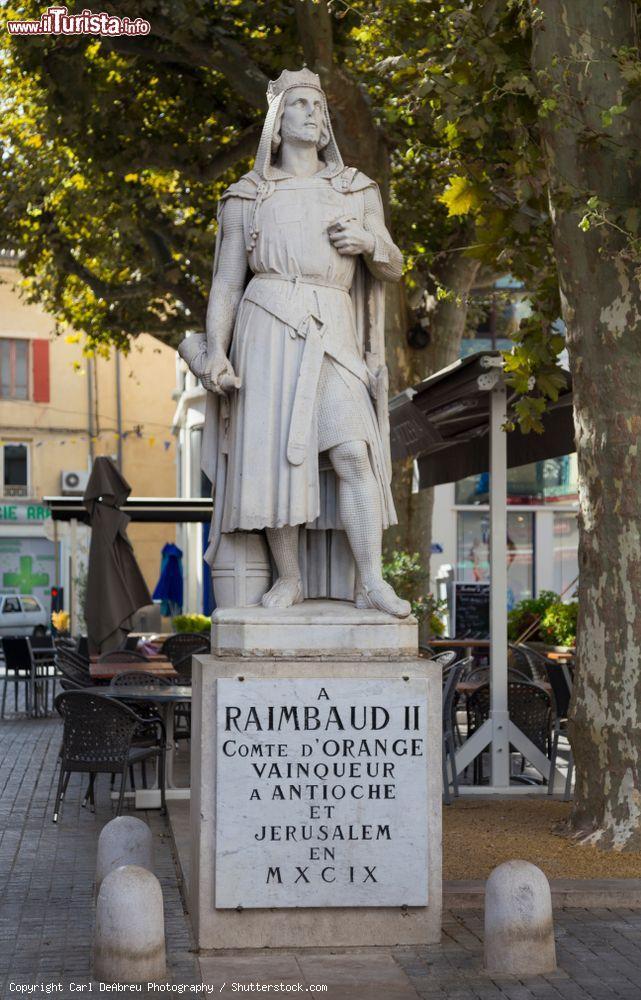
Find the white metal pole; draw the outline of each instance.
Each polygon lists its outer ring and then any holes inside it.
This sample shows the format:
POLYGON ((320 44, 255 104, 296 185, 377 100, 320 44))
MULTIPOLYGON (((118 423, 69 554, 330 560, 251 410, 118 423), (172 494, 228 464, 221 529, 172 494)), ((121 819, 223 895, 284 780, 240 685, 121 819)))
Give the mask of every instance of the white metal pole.
POLYGON ((490 394, 490 569, 491 575, 490 598, 491 716, 492 730, 492 787, 509 789, 510 779, 509 736, 509 720, 507 690, 507 568, 507 459, 506 434, 503 427, 506 417, 506 389, 500 380, 490 394))

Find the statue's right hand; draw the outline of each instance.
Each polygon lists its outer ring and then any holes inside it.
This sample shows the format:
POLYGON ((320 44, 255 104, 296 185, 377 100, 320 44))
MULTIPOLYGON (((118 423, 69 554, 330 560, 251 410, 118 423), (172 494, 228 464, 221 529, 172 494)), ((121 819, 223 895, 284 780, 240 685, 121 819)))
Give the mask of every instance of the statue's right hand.
POLYGON ((201 380, 204 388, 222 396, 231 390, 240 388, 241 383, 226 355, 221 353, 214 353, 207 362, 201 380))

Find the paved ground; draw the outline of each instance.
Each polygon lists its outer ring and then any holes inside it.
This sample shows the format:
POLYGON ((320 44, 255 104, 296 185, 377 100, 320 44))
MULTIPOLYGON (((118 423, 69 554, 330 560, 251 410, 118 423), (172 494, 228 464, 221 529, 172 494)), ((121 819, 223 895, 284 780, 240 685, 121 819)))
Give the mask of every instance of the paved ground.
MULTIPOLYGON (((418 997, 441 1000, 637 1000, 641 997, 641 910, 564 910, 555 914, 560 971, 551 976, 522 980, 492 980, 482 972, 482 914, 475 910, 445 914, 442 945, 435 947, 333 952, 322 951, 263 953, 240 957, 203 957, 198 967, 181 901, 167 825, 155 811, 144 814, 155 836, 156 870, 163 887, 169 963, 168 983, 175 987, 152 995, 178 995, 178 986, 209 987, 210 995, 243 995, 251 983, 281 983, 311 992, 312 985, 327 986, 327 1000, 414 1000, 418 997), (245 991, 233 988, 234 983, 243 984, 245 991)), ((112 814, 105 780, 98 786, 96 815, 80 808, 81 784, 72 778, 59 826, 51 822, 60 727, 56 720, 21 720, 0 721, 0 997, 19 996, 12 984, 35 987, 56 984, 55 996, 76 997, 70 983, 89 984, 93 912, 93 879, 98 832, 112 814)), ((100 984, 93 983, 93 993, 100 995, 100 984)))
MULTIPOLYGON (((112 816, 107 777, 98 779, 96 814, 79 806, 82 797, 80 775, 71 776, 59 824, 52 824, 61 725, 57 720, 23 719, 0 721, 0 997, 10 996, 9 982, 35 983, 60 982, 67 988, 71 980, 88 983, 94 906, 93 887, 97 841, 100 829, 112 816)), ((163 889, 171 977, 178 982, 196 982, 197 969, 188 926, 177 885, 175 868, 166 822, 156 812, 140 815, 149 823, 154 835, 155 867, 163 889)))

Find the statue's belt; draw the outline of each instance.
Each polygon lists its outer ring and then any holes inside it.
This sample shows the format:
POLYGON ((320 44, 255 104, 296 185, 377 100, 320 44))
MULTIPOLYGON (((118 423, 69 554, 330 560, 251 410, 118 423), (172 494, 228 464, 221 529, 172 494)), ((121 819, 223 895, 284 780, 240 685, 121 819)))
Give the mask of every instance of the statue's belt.
POLYGON ((255 275, 244 294, 243 299, 256 305, 288 326, 291 338, 302 337, 305 342, 295 393, 288 439, 287 454, 288 461, 294 465, 300 465, 308 456, 308 441, 323 357, 326 354, 359 379, 371 392, 377 377, 372 375, 363 359, 346 349, 333 329, 328 328, 319 314, 306 308, 302 315, 300 306, 290 298, 280 297, 274 288, 266 289, 267 281, 293 285, 301 285, 332 288, 348 294, 350 289, 321 279, 279 275, 269 273, 255 275))

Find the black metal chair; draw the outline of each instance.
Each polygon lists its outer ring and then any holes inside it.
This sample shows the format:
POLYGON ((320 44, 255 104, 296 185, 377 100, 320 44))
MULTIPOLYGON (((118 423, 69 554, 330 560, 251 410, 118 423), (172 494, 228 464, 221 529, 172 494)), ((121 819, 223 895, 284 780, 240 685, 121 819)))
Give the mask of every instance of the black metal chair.
POLYGON ((455 744, 461 745, 463 741, 462 735, 458 720, 458 708, 461 700, 461 696, 457 689, 458 684, 462 681, 467 680, 468 672, 474 667, 474 656, 469 656, 462 659, 456 660, 457 653, 454 651, 449 651, 432 658, 436 662, 449 662, 450 665, 442 667, 442 681, 444 685, 447 681, 451 670, 460 665, 463 668, 459 671, 454 690, 452 713, 453 730, 455 739, 455 744))
POLYGON ((144 655, 133 650, 122 649, 118 649, 101 654, 98 659, 98 663, 105 663, 114 662, 127 663, 148 662, 149 658, 144 655))
POLYGON ((58 649, 54 659, 56 670, 60 677, 61 686, 65 689, 66 685, 63 681, 68 682, 77 687, 81 688, 94 686, 95 684, 89 673, 88 664, 86 667, 78 663, 76 659, 71 657, 64 651, 58 649))
MULTIPOLYGON (((126 701, 126 687, 146 688, 152 690, 172 685, 173 681, 169 678, 149 672, 138 670, 122 672, 111 679, 109 687, 123 689, 123 696, 118 700, 129 706, 141 718, 141 724, 136 731, 133 738, 134 746, 150 746, 159 745, 157 725, 160 721, 163 728, 163 741, 166 747, 166 735, 155 705, 151 702, 126 701)), ((143 788, 147 787, 146 763, 142 760, 141 769, 143 788)), ((133 767, 130 771, 130 784, 135 790, 133 767)))
POLYGON ((134 670, 130 671, 125 671, 116 675, 111 680, 110 687, 128 687, 147 688, 152 689, 166 686, 170 686, 175 682, 171 678, 151 672, 140 670, 134 670))
POLYGON ((456 745, 456 721, 455 716, 457 696, 457 686, 467 666, 467 660, 462 660, 449 668, 445 677, 442 692, 442 724, 443 736, 442 759, 443 781, 443 796, 445 802, 448 806, 451 802, 449 787, 450 779, 448 775, 448 760, 450 765, 452 786, 455 797, 459 795, 458 780, 455 757, 456 745))
POLYGON ((8 685, 13 683, 14 691, 14 710, 17 714, 19 707, 19 687, 24 686, 25 702, 25 710, 28 715, 35 710, 35 664, 29 638, 24 636, 3 636, 2 640, 5 668, 0 719, 5 717, 6 698, 8 685))
POLYGON ((58 678, 59 684, 63 691, 76 690, 82 690, 89 685, 79 683, 61 674, 58 678))
MULTIPOLYGON (((132 742, 137 728, 143 720, 127 706, 115 699, 79 691, 66 691, 57 696, 54 705, 64 720, 63 739, 60 755, 60 769, 54 809, 53 821, 57 822, 70 775, 74 772, 89 773, 90 779, 83 805, 88 801, 95 808, 94 788, 96 775, 102 773, 122 776, 116 814, 121 815, 128 768, 147 759, 158 758, 161 799, 161 811, 166 813, 165 790, 165 743, 147 747, 133 747, 132 742)), ((161 732, 164 736, 164 729, 160 722, 161 732)))
MULTIPOLYGON (((175 730, 174 735, 176 740, 191 739, 191 703, 182 703, 175 706, 174 715, 175 730)), ((190 687, 192 683, 192 654, 190 651, 181 659, 174 663, 174 668, 178 676, 173 681, 176 685, 190 687)))
MULTIPOLYGON (((524 643, 513 647, 527 662, 531 672, 536 681, 549 683, 552 689, 553 710, 554 716, 550 756, 550 779, 548 783, 548 794, 554 794, 556 760, 560 736, 568 737, 568 714, 572 691, 572 677, 570 668, 566 663, 555 664, 536 650, 524 643)), ((571 785, 574 767, 573 753, 570 748, 564 793, 564 800, 568 801, 571 796, 571 785)))
POLYGON ((509 643, 508 664, 515 667, 523 674, 529 676, 530 680, 539 683, 547 683, 547 673, 545 663, 545 658, 541 656, 524 643, 517 644, 509 643))
MULTIPOLYGON (((465 678, 466 682, 475 683, 489 683, 491 678, 491 668, 487 666, 475 668, 468 673, 465 678)), ((508 667, 508 681, 531 683, 533 682, 530 676, 521 672, 517 669, 508 667)))
POLYGON ((439 663, 444 671, 451 666, 456 659, 458 654, 454 650, 449 650, 427 657, 432 662, 439 663))
MULTIPOLYGON (((548 692, 542 687, 527 680, 512 680, 508 679, 508 710, 510 719, 538 749, 549 757, 551 751, 552 715, 552 704, 548 692)), ((469 695, 467 700, 468 738, 490 717, 490 683, 482 685, 475 691, 469 695)), ((480 784, 482 777, 482 754, 479 754, 474 763, 474 782, 480 784)), ((522 772, 525 765, 525 758, 522 758, 522 772)))
MULTIPOLYGON (((562 734, 568 740, 568 717, 573 685, 571 670, 566 664, 555 664, 546 662, 545 664, 549 684, 552 688, 554 708, 554 721, 550 759, 550 778, 548 786, 548 794, 554 794, 555 774, 556 762, 558 755, 559 738, 562 734)), ((570 746, 564 794, 564 800, 569 801, 571 797, 571 787, 574 768, 574 762, 572 750, 570 746)))
POLYGON ((36 701, 41 697, 43 710, 45 716, 49 714, 49 704, 53 710, 53 703, 55 699, 58 676, 55 664, 56 648, 52 636, 48 634, 31 636, 30 640, 35 666, 35 679, 36 701))
MULTIPOLYGON (((162 651, 171 661, 179 676, 174 683, 184 686, 191 686, 192 676, 192 656, 198 653, 208 653, 210 649, 210 637, 204 633, 176 633, 168 638, 163 644, 162 651)), ((177 739, 191 739, 191 704, 176 705, 175 714, 175 737, 177 739)))
POLYGON ((210 651, 210 639, 208 634, 202 633, 188 633, 177 633, 167 638, 164 643, 162 648, 162 652, 171 661, 175 668, 179 662, 184 663, 186 657, 198 653, 210 651))
POLYGON ((89 674, 90 659, 80 654, 75 647, 75 645, 66 640, 62 641, 58 639, 55 642, 56 654, 89 674))

